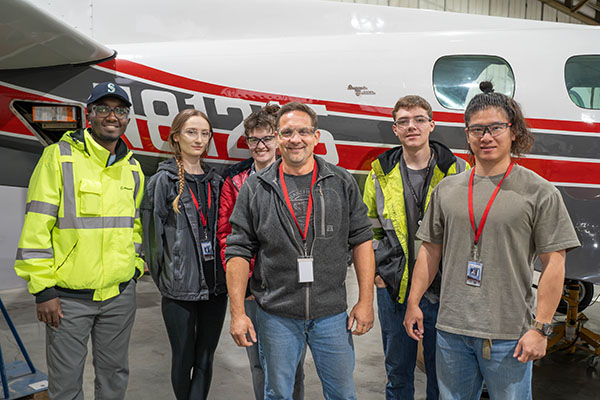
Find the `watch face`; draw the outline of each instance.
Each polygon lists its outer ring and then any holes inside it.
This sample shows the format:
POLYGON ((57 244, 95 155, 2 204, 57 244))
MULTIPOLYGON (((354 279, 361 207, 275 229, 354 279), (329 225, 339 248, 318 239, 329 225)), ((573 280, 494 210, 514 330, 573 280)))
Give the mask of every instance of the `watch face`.
POLYGON ((552 334, 553 328, 552 324, 544 324, 542 330, 542 331, 545 336, 549 336, 552 334))

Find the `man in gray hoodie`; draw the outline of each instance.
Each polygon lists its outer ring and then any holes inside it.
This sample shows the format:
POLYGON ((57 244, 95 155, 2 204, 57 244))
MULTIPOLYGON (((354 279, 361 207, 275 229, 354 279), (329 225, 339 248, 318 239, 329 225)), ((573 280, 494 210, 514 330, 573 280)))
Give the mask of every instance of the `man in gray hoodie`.
POLYGON ((250 177, 242 187, 231 218, 232 233, 227 240, 227 284, 230 297, 231 321, 230 333, 238 346, 249 346, 256 341, 255 328, 245 313, 244 300, 247 282, 259 306, 257 317, 261 348, 265 357, 265 399, 292 399, 295 372, 304 347, 309 346, 327 398, 356 399, 353 380, 354 354, 351 334, 362 335, 373 327, 373 296, 374 262, 371 225, 356 182, 346 170, 328 163, 312 153, 320 138, 315 111, 303 104, 294 102, 282 106, 277 118, 277 137, 281 158, 266 169, 250 177), (348 315, 345 282, 349 247, 352 251, 359 287, 359 299, 348 315), (256 255, 254 274, 248 282, 249 262, 256 255))

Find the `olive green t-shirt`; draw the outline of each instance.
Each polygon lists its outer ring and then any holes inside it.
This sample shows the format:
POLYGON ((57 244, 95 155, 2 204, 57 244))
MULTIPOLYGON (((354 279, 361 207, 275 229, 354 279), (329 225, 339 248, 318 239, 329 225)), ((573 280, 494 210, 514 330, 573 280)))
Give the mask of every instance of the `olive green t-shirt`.
MULTIPOLYGON (((492 206, 478 243, 480 260, 483 264, 480 287, 466 285, 467 264, 471 257, 475 235, 471 226, 468 208, 468 187, 470 171, 445 178, 433 191, 429 207, 417 235, 421 240, 443 245, 443 265, 440 308, 436 327, 442 331, 481 338, 515 340, 528 330, 532 322, 534 299, 532 288, 533 264, 538 254, 571 249, 580 245, 560 192, 550 183, 528 169, 515 165, 504 181, 492 206)), ((488 177, 474 175, 474 219, 477 227, 488 201, 503 175, 488 177)))

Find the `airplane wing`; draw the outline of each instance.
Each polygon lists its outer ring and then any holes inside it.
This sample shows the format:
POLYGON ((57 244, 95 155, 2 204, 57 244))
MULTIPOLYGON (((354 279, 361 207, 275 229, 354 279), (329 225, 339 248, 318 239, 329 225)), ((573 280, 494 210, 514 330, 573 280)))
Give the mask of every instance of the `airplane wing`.
POLYGON ((82 64, 94 64, 115 57, 116 52, 75 30, 49 14, 24 0, 1 0, 0 5, 0 70, 6 70, 82 64))

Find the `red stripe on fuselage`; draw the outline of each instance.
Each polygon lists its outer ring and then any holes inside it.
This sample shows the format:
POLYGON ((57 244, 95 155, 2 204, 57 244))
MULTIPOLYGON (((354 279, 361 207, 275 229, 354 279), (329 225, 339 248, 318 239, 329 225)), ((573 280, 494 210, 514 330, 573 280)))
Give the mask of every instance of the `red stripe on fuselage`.
POLYGON ((155 82, 203 93, 226 97, 235 98, 262 103, 270 101, 277 101, 283 104, 292 101, 297 101, 309 104, 314 104, 325 105, 328 110, 353 114, 357 114, 384 117, 391 117, 391 108, 330 101, 322 101, 313 99, 290 96, 279 94, 273 94, 243 89, 234 88, 200 81, 173 74, 157 69, 123 59, 115 59, 99 64, 99 66, 145 79, 155 82))
MULTIPOLYGON (((102 64, 102 66, 150 80, 199 92, 260 102, 277 99, 281 102, 294 100, 298 100, 314 104, 324 104, 328 110, 364 115, 387 117, 392 110, 379 107, 368 107, 359 105, 297 98, 224 87, 181 77, 138 64, 124 60, 102 64)), ((535 171, 550 181, 560 183, 591 184, 600 184, 600 163, 543 159, 533 157, 519 160, 520 164, 535 171)), ((0 85, 0 130, 32 137, 33 135, 29 130, 9 109, 10 102, 15 98, 24 100, 58 102, 50 98, 0 85)), ((347 169, 358 171, 368 171, 373 160, 387 148, 360 145, 357 141, 357 144, 335 144, 339 159, 339 165, 347 169)), ((537 128, 588 132, 593 130, 589 127, 594 125, 598 131, 600 124, 588 124, 581 122, 529 119, 531 125, 537 128)), ((146 120, 136 119, 143 147, 135 150, 149 151, 158 154, 150 139, 146 120)), ((215 132, 214 143, 219 159, 234 160, 228 156, 227 145, 228 132, 215 132)), ((462 122, 462 113, 437 112, 433 114, 437 121, 457 123, 462 122)), ((315 150, 315 154, 325 154, 325 146, 318 146, 315 150)), ((466 158, 465 154, 458 154, 459 157, 466 158)))
MULTIPOLYGON (((534 171, 549 181, 557 183, 600 184, 600 163, 557 160, 542 159, 533 157, 529 158, 516 159, 515 161, 519 164, 534 171)), ((339 157, 339 161, 338 165, 349 170, 364 171, 369 171, 371 168, 371 162, 387 149, 364 146, 345 145, 337 144, 336 146, 339 157)), ((464 154, 455 155, 468 161, 468 155, 464 154)))
POLYGON ((600 184, 600 163, 557 160, 551 160, 535 158, 525 158, 516 160, 518 164, 534 171, 549 181, 557 183, 599 184, 600 184))
MULTIPOLYGON (((236 98, 263 103, 270 101, 277 101, 283 104, 292 101, 298 101, 309 104, 324 105, 329 111, 346 113, 358 115, 364 115, 391 118, 392 114, 392 108, 313 99, 296 97, 279 94, 273 94, 224 86, 187 78, 127 60, 119 59, 114 59, 98 65, 106 68, 156 82, 189 90, 226 97, 236 98)), ((600 132, 600 123, 590 123, 579 121, 528 118, 527 121, 531 128, 573 132, 600 132)), ((433 113, 436 122, 464 123, 463 113, 439 111, 433 113)))

